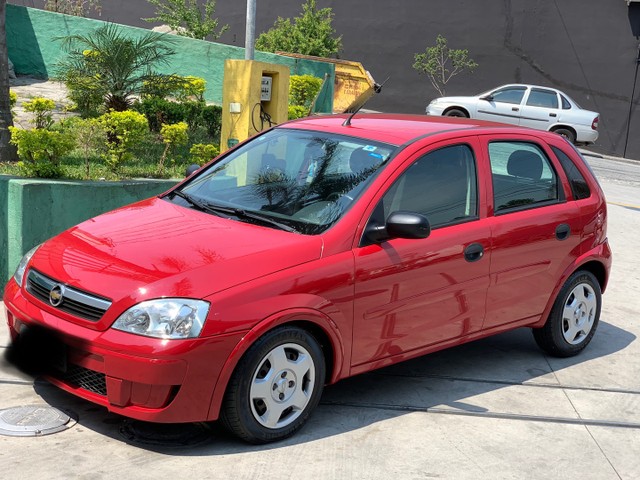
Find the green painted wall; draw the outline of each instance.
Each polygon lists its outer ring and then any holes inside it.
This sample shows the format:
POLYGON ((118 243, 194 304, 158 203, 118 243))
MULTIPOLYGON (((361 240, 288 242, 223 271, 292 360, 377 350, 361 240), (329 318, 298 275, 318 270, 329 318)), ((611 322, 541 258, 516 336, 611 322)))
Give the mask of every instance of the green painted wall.
POLYGON ((0 175, 0 279, 3 283, 10 278, 23 254, 34 246, 72 226, 94 216, 127 204, 154 196, 167 190, 176 184, 176 180, 137 180, 118 182, 100 182, 62 181, 27 179, 0 175))
MULTIPOLYGON (((101 21, 60 14, 37 9, 22 7, 9 4, 6 9, 7 44, 9 55, 18 74, 30 75, 42 78, 49 78, 55 76, 55 66, 64 54, 60 47, 61 43, 56 38, 77 34, 87 35, 105 23, 101 21)), ((225 59, 244 59, 244 48, 170 35, 176 53, 169 64, 159 69, 161 73, 173 73, 203 77, 207 82, 207 90, 204 95, 207 101, 221 104, 224 66, 225 59)), ((331 112, 334 80, 334 68, 332 64, 316 61, 297 59, 257 51, 254 59, 263 62, 282 64, 289 66, 291 75, 302 75, 307 74, 322 78, 328 73, 329 77, 327 82, 331 95, 324 95, 322 104, 316 110, 322 112, 331 112)), ((139 37, 146 34, 149 30, 134 27, 122 26, 123 30, 133 37, 139 37)))

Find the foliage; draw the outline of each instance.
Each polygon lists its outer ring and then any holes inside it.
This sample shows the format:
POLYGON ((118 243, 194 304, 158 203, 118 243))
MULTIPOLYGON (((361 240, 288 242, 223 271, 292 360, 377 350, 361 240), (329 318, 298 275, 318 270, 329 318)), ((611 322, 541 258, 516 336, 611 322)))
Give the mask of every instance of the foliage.
POLYGON ((206 0, 204 4, 204 12, 195 0, 147 0, 156 7, 156 17, 143 19, 149 22, 161 22, 167 25, 179 35, 202 40, 209 38, 216 41, 230 26, 224 25, 217 31, 219 23, 218 19, 214 17, 216 5, 216 0, 206 0))
POLYGON ((22 174, 29 177, 56 178, 61 175, 60 164, 60 157, 74 149, 74 141, 68 134, 44 129, 25 130, 10 126, 11 136, 11 143, 17 146, 18 155, 20 159, 18 166, 22 174))
POLYGON ((420 73, 426 74, 434 88, 439 92, 440 96, 445 96, 445 87, 451 78, 461 73, 466 70, 473 71, 479 65, 469 57, 469 53, 467 49, 450 49, 447 44, 447 39, 438 34, 435 46, 427 47, 424 53, 415 53, 413 68, 420 73))
POLYGON ((162 125, 160 132, 161 138, 165 145, 165 148, 158 162, 158 169, 159 173, 162 173, 164 169, 164 165, 168 152, 172 149, 178 146, 187 144, 188 140, 188 134, 187 132, 188 126, 186 122, 181 122, 174 124, 168 124, 162 125))
POLYGON ((193 145, 189 150, 192 160, 199 165, 203 165, 218 155, 219 155, 219 149, 216 145, 210 144, 205 144, 199 143, 193 145))
POLYGON ((294 18, 293 22, 289 19, 278 17, 273 27, 259 36, 255 45, 256 49, 268 52, 275 52, 279 51, 324 57, 338 54, 342 48, 342 36, 334 37, 335 31, 331 24, 334 16, 331 8, 316 9, 316 0, 307 0, 302 6, 301 16, 294 18))
POLYGON ((85 171, 84 179, 90 179, 90 169, 93 158, 106 155, 106 143, 107 133, 105 127, 96 119, 84 119, 77 117, 72 117, 64 122, 64 130, 68 132, 74 140, 76 150, 78 151, 84 161, 85 171))
POLYGON ((143 98, 153 97, 160 98, 173 97, 180 101, 187 101, 193 99, 199 101, 204 101, 204 94, 206 87, 206 82, 203 78, 192 76, 169 75, 168 77, 143 82, 142 94, 143 98))
POLYGON ((157 66, 168 62, 169 57, 176 53, 170 46, 171 41, 167 36, 154 32, 149 32, 137 38, 128 37, 117 25, 108 24, 98 28, 89 35, 72 35, 61 38, 63 50, 68 53, 67 58, 57 64, 57 77, 66 84, 70 83, 70 89, 75 91, 77 96, 86 91, 88 95, 103 96, 106 110, 124 111, 131 105, 133 96, 140 95, 145 81, 161 80, 166 77, 155 72, 157 66))
POLYGON ((313 101, 322 87, 322 79, 309 75, 293 75, 290 77, 289 100, 289 104, 302 106, 310 109, 313 101))
POLYGON ((131 149, 137 142, 143 138, 148 129, 148 123, 145 116, 135 111, 128 111, 122 112, 115 111, 105 114, 98 118, 98 122, 105 130, 107 135, 107 139, 105 160, 111 171, 116 172, 123 162, 131 157, 131 149))
POLYGON ((18 97, 16 93, 12 91, 10 91, 9 94, 10 105, 10 109, 13 109, 15 106, 17 102, 18 97))
POLYGON ((309 111, 306 107, 299 105, 289 105, 288 108, 288 119, 291 120, 299 118, 305 117, 307 116, 309 111))
POLYGON ((207 105, 203 102, 193 101, 179 103, 161 98, 153 97, 148 97, 134 103, 132 109, 145 115, 149 123, 150 130, 154 132, 160 132, 161 124, 171 124, 185 121, 188 125, 191 132, 200 127, 205 126, 211 139, 218 138, 220 134, 222 112, 220 106, 211 105, 207 105))
POLYGON ((80 114, 84 118, 96 117, 103 113, 104 109, 105 98, 107 91, 104 86, 93 77, 89 77, 76 71, 64 71, 57 78, 66 85, 68 91, 67 96, 73 103, 73 110, 80 114))
POLYGON ((55 101, 41 97, 36 97, 31 100, 23 102, 23 107, 26 111, 34 114, 34 119, 30 121, 35 127, 37 129, 47 129, 51 127, 53 123, 53 118, 52 113, 55 108, 55 101))
POLYGON ((44 10, 70 15, 84 17, 93 9, 96 13, 101 14, 101 9, 100 0, 45 0, 44 10))

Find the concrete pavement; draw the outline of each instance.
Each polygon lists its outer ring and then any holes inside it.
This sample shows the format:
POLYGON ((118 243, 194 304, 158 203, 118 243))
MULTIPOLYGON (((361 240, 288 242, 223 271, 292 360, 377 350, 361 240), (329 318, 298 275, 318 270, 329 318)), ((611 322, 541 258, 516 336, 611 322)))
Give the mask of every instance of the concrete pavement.
MULTIPOLYGON (((460 479, 637 479, 640 475, 640 326, 640 258, 637 253, 640 218, 640 185, 624 185, 601 178, 606 193, 616 201, 609 204, 609 236, 614 254, 614 267, 604 302, 599 329, 590 346, 579 356, 565 360, 548 357, 538 350, 529 331, 524 329, 493 337, 341 382, 326 389, 322 403, 301 433, 281 443, 258 447, 242 444, 214 426, 190 425, 182 427, 191 434, 179 436, 174 427, 160 427, 128 421, 43 383, 25 378, 6 365, 0 367, 0 408, 46 403, 76 413, 78 422, 63 432, 41 437, 0 437, 0 453, 4 479, 45 478, 150 478, 300 479, 414 479, 437 478, 460 479)), ((8 341, 5 327, 0 328, 0 346, 8 341)))

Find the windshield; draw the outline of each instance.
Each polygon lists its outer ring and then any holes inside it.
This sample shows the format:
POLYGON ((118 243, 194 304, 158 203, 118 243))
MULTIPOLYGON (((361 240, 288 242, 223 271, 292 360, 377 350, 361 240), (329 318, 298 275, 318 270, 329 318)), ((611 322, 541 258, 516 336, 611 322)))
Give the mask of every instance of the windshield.
POLYGON ((185 206, 244 221, 306 234, 315 234, 323 232, 337 221, 351 205, 389 158, 396 147, 386 144, 320 132, 278 128, 265 133, 221 159, 180 188, 180 192, 168 195, 167 199, 185 206))

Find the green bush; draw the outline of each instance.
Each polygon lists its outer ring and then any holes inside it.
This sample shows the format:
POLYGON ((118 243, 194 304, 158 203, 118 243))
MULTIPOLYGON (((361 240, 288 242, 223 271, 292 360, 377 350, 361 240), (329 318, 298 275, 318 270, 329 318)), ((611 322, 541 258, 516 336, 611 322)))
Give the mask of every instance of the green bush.
POLYGON ((71 117, 62 124, 62 131, 67 132, 71 135, 74 140, 77 152, 83 160, 85 169, 84 174, 84 179, 89 179, 92 160, 104 156, 106 152, 106 146, 107 134, 103 125, 96 119, 84 119, 77 117, 71 117))
POLYGON ((104 112, 105 95, 107 91, 101 83, 97 81, 97 78, 80 74, 74 71, 61 72, 59 80, 65 83, 68 91, 67 96, 73 103, 73 110, 77 112, 81 117, 86 118, 96 117, 104 112))
POLYGON ((150 130, 159 134, 162 124, 174 124, 180 122, 185 122, 189 125, 189 130, 193 131, 202 126, 206 127, 211 139, 218 139, 221 131, 222 111, 221 107, 213 105, 207 105, 203 102, 197 101, 191 101, 179 103, 161 98, 153 97, 147 97, 133 104, 132 109, 142 114, 147 118, 150 130))
POLYGON ((16 93, 10 90, 9 96, 10 102, 10 109, 13 109, 15 106, 17 102, 18 97, 16 93))
POLYGON ((144 115, 135 111, 125 111, 123 112, 113 111, 99 117, 98 122, 105 129, 107 136, 107 152, 105 156, 105 161, 112 172, 116 172, 123 162, 131 158, 131 148, 146 135, 149 129, 148 122, 144 115))
POLYGON ((55 101, 41 97, 36 97, 31 100, 23 102, 23 107, 26 111, 34 114, 35 118, 30 122, 34 124, 36 129, 47 129, 51 127, 53 123, 53 118, 52 113, 55 108, 55 101))
POLYGON ((199 143, 194 145, 190 148, 190 152, 192 161, 202 166, 203 165, 218 155, 219 155, 219 149, 216 145, 210 144, 205 144, 199 143))
POLYGON ((55 178, 61 176, 60 160, 62 156, 72 151, 75 147, 73 139, 69 134, 61 132, 42 129, 25 130, 10 126, 11 136, 11 142, 16 146, 20 160, 18 165, 23 175, 30 177, 55 178))
POLYGON ((187 131, 188 130, 188 126, 186 122, 180 122, 175 124, 168 124, 162 125, 160 133, 164 144, 165 144, 165 148, 158 162, 158 172, 163 173, 165 160, 170 150, 182 145, 186 145, 189 139, 187 131))
POLYGON ((289 105, 288 108, 288 119, 291 120, 304 117, 308 115, 308 113, 309 109, 306 107, 298 105, 289 105))
POLYGON ((289 98, 289 105, 304 106, 308 110, 322 86, 322 79, 309 75, 293 75, 290 77, 289 98))

